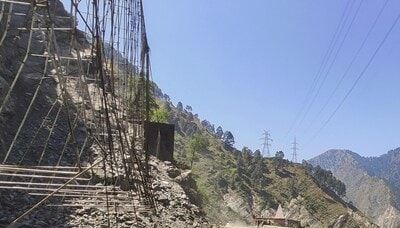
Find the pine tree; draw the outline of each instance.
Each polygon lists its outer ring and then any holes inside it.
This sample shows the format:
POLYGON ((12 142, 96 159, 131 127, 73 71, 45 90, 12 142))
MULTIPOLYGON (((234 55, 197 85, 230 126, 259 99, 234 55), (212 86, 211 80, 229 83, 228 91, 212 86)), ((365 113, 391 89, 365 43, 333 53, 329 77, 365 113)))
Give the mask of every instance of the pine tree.
POLYGON ((192 111, 192 107, 188 105, 186 105, 185 109, 188 111, 192 111))
POLYGON ((259 150, 255 150, 253 154, 254 158, 253 156, 253 161, 254 163, 258 161, 258 160, 262 160, 263 158, 261 154, 261 151, 259 150))
POLYGON ((182 102, 178 102, 177 104, 177 108, 179 111, 183 111, 183 106, 182 102))
POLYGON ((244 163, 243 159, 241 155, 240 154, 237 158, 237 173, 238 177, 242 177, 242 175, 243 175, 245 171, 244 167, 244 163))
POLYGON ((189 141, 188 148, 188 157, 190 162, 190 166, 191 168, 193 167, 193 163, 197 158, 197 154, 203 152, 208 149, 209 145, 209 141, 207 137, 204 136, 199 134, 194 134, 189 141))
POLYGON ((201 121, 202 126, 210 133, 213 134, 214 132, 214 125, 212 125, 209 121, 205 120, 201 121))
POLYGON ((247 147, 243 147, 241 152, 242 154, 243 160, 248 169, 251 170, 251 166, 250 168, 252 162, 252 158, 253 152, 247 147))
POLYGON ((228 148, 232 148, 235 142, 233 134, 229 131, 226 131, 223 136, 223 138, 225 146, 230 147, 228 148))
POLYGON ((220 126, 216 129, 216 133, 215 134, 217 138, 221 139, 222 138, 224 133, 222 127, 220 126))

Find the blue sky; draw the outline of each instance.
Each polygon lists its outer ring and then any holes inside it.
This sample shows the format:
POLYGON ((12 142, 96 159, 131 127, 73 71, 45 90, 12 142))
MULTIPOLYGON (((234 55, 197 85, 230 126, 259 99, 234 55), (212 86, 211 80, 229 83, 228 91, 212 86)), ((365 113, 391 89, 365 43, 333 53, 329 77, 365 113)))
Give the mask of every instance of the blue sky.
POLYGON ((376 156, 400 146, 400 137, 396 130, 400 128, 399 70, 400 48, 400 25, 396 26, 353 91, 327 125, 319 131, 329 117, 337 107, 375 51, 400 11, 400 1, 389 0, 374 29, 339 88, 324 110, 318 115, 355 55, 386 0, 375 1, 345 0, 330 1, 316 0, 218 0, 175 0, 169 1, 145 0, 144 4, 149 42, 151 47, 153 78, 175 104, 179 101, 192 106, 195 113, 214 124, 232 132, 235 137, 237 147, 248 146, 253 149, 261 148, 260 138, 263 130, 269 130, 273 139, 272 151, 283 150, 290 159, 292 140, 296 135, 300 150, 298 157, 308 159, 332 148, 349 149, 366 156, 376 156), (338 37, 337 43, 316 87, 321 91, 311 90, 315 102, 311 105, 304 102, 341 18, 348 18, 338 37), (309 112, 297 114, 303 107, 310 107, 309 112), (343 41, 342 47, 333 61, 335 54, 343 41), (293 122, 302 118, 292 127, 293 122))
MULTIPOLYGON (((352 26, 320 92, 301 125, 297 125, 290 133, 286 134, 300 109, 307 94, 345 9, 347 1, 285 0, 222 0, 218 1, 210 0, 197 1, 177 0, 172 1, 144 0, 148 34, 152 52, 153 78, 175 103, 179 101, 192 106, 195 112, 216 125, 220 125, 234 134, 239 149, 245 144, 253 149, 261 148, 259 139, 263 130, 270 130, 273 140, 272 151, 283 149, 286 154, 290 155, 290 144, 294 136, 298 138, 300 158, 310 158, 331 148, 346 148, 367 156, 376 156, 400 145, 400 108, 399 89, 400 25, 396 26, 351 94, 333 118, 317 136, 313 137, 326 119, 336 108, 364 67, 400 11, 400 2, 393 0, 389 2, 371 35, 338 91, 321 115, 316 115, 323 106, 358 49, 382 6, 384 1, 363 1, 352 26)), ((359 0, 354 2, 339 40, 343 39, 346 29, 360 4, 359 0)))

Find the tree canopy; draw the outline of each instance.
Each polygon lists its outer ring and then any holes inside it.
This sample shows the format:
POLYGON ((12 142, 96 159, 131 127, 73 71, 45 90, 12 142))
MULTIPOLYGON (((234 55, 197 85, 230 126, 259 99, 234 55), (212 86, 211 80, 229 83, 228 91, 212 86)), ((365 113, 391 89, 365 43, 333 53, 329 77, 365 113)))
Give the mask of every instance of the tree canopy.
POLYGON ((170 113, 165 106, 162 106, 154 110, 153 111, 150 119, 152 122, 163 123, 168 123, 170 117, 170 113))
POLYGON ((233 134, 229 131, 226 131, 223 136, 223 140, 225 145, 229 147, 233 147, 233 146, 235 142, 233 134))
POLYGON ((183 106, 182 102, 178 102, 177 104, 177 108, 179 111, 183 111, 183 106))
POLYGON ((185 109, 188 111, 192 111, 192 107, 188 105, 186 105, 185 109))
POLYGON ((283 159, 284 157, 285 156, 283 151, 277 151, 275 155, 276 158, 283 159))
POLYGON ((309 172, 315 179, 320 185, 336 193, 338 196, 343 197, 346 195, 346 188, 345 184, 335 177, 333 175, 331 171, 325 170, 319 166, 314 167, 310 164, 307 162, 303 160, 302 164, 306 167, 309 172))
POLYGON ((210 144, 208 138, 200 134, 195 134, 190 138, 188 146, 188 156, 190 163, 190 167, 192 168, 194 159, 197 159, 197 154, 200 153, 201 153, 207 150, 210 144))
POLYGON ((215 134, 217 138, 221 139, 222 138, 224 133, 222 127, 220 126, 216 129, 216 133, 215 134))
POLYGON ((208 131, 208 132, 213 134, 215 130, 214 128, 214 124, 213 126, 209 121, 205 120, 201 121, 202 126, 208 131))

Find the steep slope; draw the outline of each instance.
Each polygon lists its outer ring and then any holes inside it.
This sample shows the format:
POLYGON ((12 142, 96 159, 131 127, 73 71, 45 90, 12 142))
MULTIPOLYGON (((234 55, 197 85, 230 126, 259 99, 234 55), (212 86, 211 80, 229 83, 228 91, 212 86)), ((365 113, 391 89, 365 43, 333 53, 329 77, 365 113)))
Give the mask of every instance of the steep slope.
POLYGON ((387 153, 382 155, 378 157, 371 157, 363 159, 363 167, 371 176, 375 176, 383 179, 390 183, 394 188, 400 189, 400 148, 392 150, 387 153))
MULTIPOLYGON (((4 104, 4 108, 0 114, 0 159, 2 160, 14 139, 15 143, 8 162, 15 162, 21 160, 24 153, 30 153, 23 162, 29 163, 40 158, 39 151, 43 150, 45 143, 48 152, 45 156, 45 161, 54 161, 49 155, 58 154, 63 150, 63 140, 68 124, 67 104, 62 104, 57 80, 50 77, 42 81, 41 79, 44 74, 50 75, 53 68, 50 63, 44 73, 46 59, 33 56, 33 54, 39 55, 46 52, 46 42, 49 38, 39 31, 33 31, 30 46, 29 43, 30 31, 6 30, 6 20, 2 19, 0 23, 0 34, 5 36, 0 48, 0 104, 4 104), (32 140, 32 138, 45 138, 46 132, 42 129, 36 133, 46 115, 49 121, 43 127, 50 129, 55 119, 53 134, 46 144, 44 141, 32 140), (22 128, 18 130, 23 121, 31 102, 33 102, 22 128), (6 95, 13 84, 15 85, 9 95, 9 99, 6 100, 6 95), (19 130, 19 137, 14 138, 19 130), (36 99, 32 98, 37 91, 36 99)), ((10 19, 10 28, 29 27, 29 18, 31 14, 29 6, 16 4, 12 7, 13 13, 10 19), (14 16, 19 14, 28 16, 14 16)), ((70 52, 69 37, 56 32, 55 34, 60 37, 59 42, 61 55, 70 52)), ((60 1, 52 1, 58 16, 69 17, 60 1)), ((81 121, 77 120, 79 130, 75 131, 78 145, 82 146, 85 136, 81 130, 81 121)), ((70 155, 73 148, 68 144, 65 149, 67 158, 61 162, 67 164, 74 162, 70 155)), ((66 19, 55 18, 55 24, 60 27, 69 25, 70 20, 66 19)), ((38 9, 38 14, 45 15, 45 9, 38 9)), ((82 48, 87 45, 86 40, 81 41, 82 48)), ((76 111, 75 107, 71 106, 71 111, 76 111)), ((78 32, 78 37, 82 36, 82 33, 78 32)), ((10 7, 8 3, 6 10, 10 7)))
POLYGON ((348 150, 330 150, 310 160, 311 164, 320 166, 325 169, 332 171, 334 175, 346 184, 348 199, 358 208, 373 219, 373 221, 382 227, 400 227, 400 213, 398 205, 398 192, 395 187, 398 182, 393 182, 393 179, 396 179, 396 167, 398 172, 400 166, 395 165, 397 160, 391 158, 396 158, 396 152, 392 151, 387 154, 380 157, 368 158, 362 157, 355 153, 348 150), (394 170, 393 174, 388 170, 394 170))
MULTIPOLYGON (((82 105, 82 100, 78 100, 79 87, 74 80, 67 80, 66 85, 66 96, 71 99, 60 99, 59 81, 54 76, 53 66, 45 67, 46 63, 45 58, 39 58, 31 54, 41 55, 46 52, 46 44, 49 39, 43 31, 35 30, 18 31, 14 28, 29 28, 29 24, 32 20, 30 1, 26 0, 27 4, 14 4, 11 15, 7 13, 3 18, 3 11, 0 12, 2 19, 10 17, 10 30, 6 33, 6 20, 0 20, 0 106, 5 102, 5 107, 0 114, 0 160, 3 162, 8 150, 13 150, 8 160, 14 164, 37 165, 40 156, 42 166, 53 166, 58 163, 62 166, 70 165, 76 162, 74 152, 68 142, 69 127, 67 121, 69 117, 68 112, 76 113, 77 106, 82 105), (30 102, 32 110, 23 124, 30 102), (9 99, 6 99, 6 93, 10 90, 9 99), (41 80, 43 75, 49 76, 45 80, 41 80), (37 90, 36 100, 32 98, 37 90), (9 146, 16 139, 14 147, 9 146), (14 90, 9 89, 15 84, 14 90), (28 47, 31 39, 31 48, 28 47)), ((149 164, 152 178, 151 185, 157 206, 158 213, 153 213, 149 211, 136 211, 129 207, 130 211, 122 211, 114 207, 115 214, 106 226, 110 217, 108 211, 94 199, 103 198, 104 194, 97 195, 89 200, 78 197, 73 199, 73 203, 84 206, 63 207, 54 207, 53 203, 71 202, 69 198, 63 196, 62 200, 52 197, 43 205, 34 210, 15 226, 20 227, 200 227, 207 223, 198 207, 190 203, 186 194, 178 182, 183 181, 190 182, 190 175, 180 175, 181 171, 168 162, 161 162, 151 157, 149 164), (178 174, 171 177, 171 172, 178 174)), ((37 177, 27 177, 30 185, 22 185, 15 180, 9 188, 4 187, 5 181, 11 182, 12 178, 5 177, 4 165, 0 171, 4 175, 0 178, 2 182, 0 192, 0 227, 6 227, 18 216, 31 209, 33 205, 42 200, 44 196, 32 195, 26 190, 33 187, 37 184, 49 185, 49 190, 43 192, 50 192, 54 190, 51 186, 62 186, 57 181, 43 180, 37 177)), ((88 142, 87 148, 83 146, 87 131, 78 115, 74 115, 77 123, 76 131, 77 145, 82 149, 82 161, 86 161, 85 153, 99 154, 104 151, 88 142)), ((55 20, 56 28, 70 26, 71 22, 70 15, 65 11, 61 1, 48 1, 56 15, 55 20)), ((56 32, 58 46, 61 56, 71 56, 70 36, 65 33, 56 32)), ((76 61, 71 60, 67 63, 61 62, 63 70, 78 74, 76 61)), ((92 179, 98 179, 96 185, 101 189, 108 180, 94 174, 92 179)), ((77 46, 83 49, 88 44, 82 33, 78 31, 82 38, 77 46)), ((36 17, 45 18, 48 12, 44 9, 38 9, 36 17)), ((10 3, 1 2, 0 7, 4 10, 11 9, 10 3)), ((88 88, 97 88, 97 84, 92 82, 88 88)), ((39 174, 47 173, 51 170, 41 170, 39 174)), ((94 190, 85 188, 85 194, 94 190)), ((129 191, 121 189, 123 193, 130 193, 129 191)), ((75 180, 75 188, 79 184, 75 180)), ((73 193, 80 189, 72 189, 73 193)), ((73 172, 68 171, 63 174, 73 172)), ((140 203, 135 203, 135 207, 140 203)))
POLYGON ((225 143, 215 131, 215 127, 206 120, 201 121, 196 114, 192 113, 190 106, 183 110, 181 103, 176 108, 160 90, 156 88, 156 94, 160 97, 159 104, 170 112, 169 122, 174 123, 176 127, 175 150, 175 156, 178 166, 189 168, 191 156, 188 150, 189 141, 196 135, 201 135, 209 140, 209 147, 197 154, 193 163, 192 172, 196 184, 191 186, 198 194, 189 195, 194 202, 201 206, 210 221, 219 224, 225 224, 229 222, 252 222, 252 215, 272 216, 278 205, 282 205, 288 218, 299 220, 302 226, 313 227, 376 227, 362 213, 348 205, 332 192, 320 186, 305 167, 299 164, 293 164, 285 160, 278 160, 270 158, 262 158, 258 152, 253 153, 247 147, 243 151, 239 151, 225 143))

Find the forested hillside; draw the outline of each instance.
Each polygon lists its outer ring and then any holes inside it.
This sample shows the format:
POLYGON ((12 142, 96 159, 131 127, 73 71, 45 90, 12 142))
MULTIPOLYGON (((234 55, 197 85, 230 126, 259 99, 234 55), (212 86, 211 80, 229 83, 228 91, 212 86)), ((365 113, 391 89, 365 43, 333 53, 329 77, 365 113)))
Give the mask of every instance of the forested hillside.
POLYGON ((289 218, 300 220, 303 226, 320 227, 332 226, 337 227, 376 227, 356 209, 346 204, 338 195, 345 195, 345 186, 325 170, 315 168, 307 164, 294 164, 284 158, 284 152, 280 151, 272 158, 263 158, 259 150, 253 151, 246 147, 240 150, 234 147, 234 137, 231 132, 220 127, 216 127, 207 120, 200 120, 199 116, 193 113, 192 107, 188 105, 184 108, 181 102, 174 106, 167 95, 156 89, 159 107, 155 112, 154 119, 175 124, 176 129, 175 144, 175 159, 178 166, 184 169, 191 169, 195 182, 188 185, 186 190, 191 193, 191 199, 203 209, 211 222, 224 224, 228 222, 237 221, 251 222, 253 215, 260 216, 272 216, 280 203, 283 207, 285 212, 289 218))

